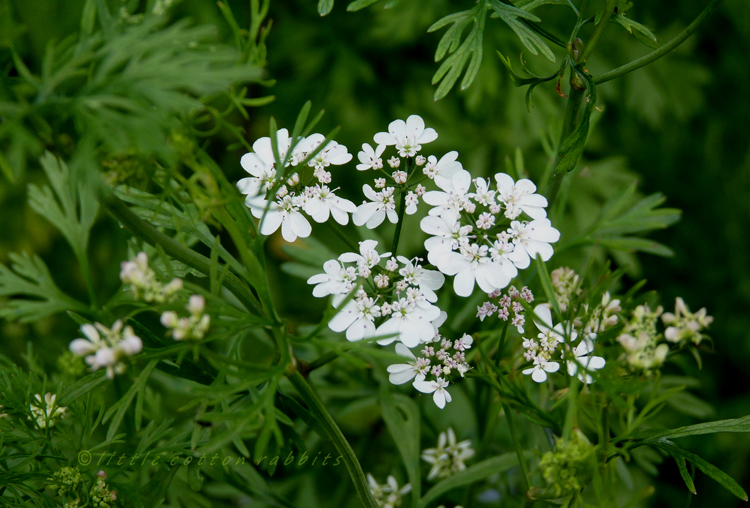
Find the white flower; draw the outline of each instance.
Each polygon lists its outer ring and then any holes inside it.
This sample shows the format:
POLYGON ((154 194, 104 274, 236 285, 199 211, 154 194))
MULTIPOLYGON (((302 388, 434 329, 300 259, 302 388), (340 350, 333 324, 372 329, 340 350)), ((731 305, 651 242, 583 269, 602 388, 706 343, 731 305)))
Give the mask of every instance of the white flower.
POLYGON ((397 482, 393 476, 388 476, 387 483, 381 486, 376 481, 369 472, 367 477, 370 490, 377 503, 380 508, 397 508, 401 506, 403 496, 411 491, 411 485, 407 484, 400 489, 397 482))
POLYGON ((356 166, 357 170, 362 171, 370 169, 381 169, 383 166, 383 162, 381 156, 387 145, 378 145, 374 151, 368 142, 362 145, 362 151, 358 153, 358 157, 361 163, 356 166))
MULTIPOLYGON (((352 160, 352 155, 348 153, 347 147, 331 140, 320 152, 308 162, 308 166, 320 169, 333 165, 342 165, 347 163, 352 160)), ((314 134, 301 141, 295 149, 295 155, 298 151, 304 154, 312 153, 326 138, 321 134, 314 134)))
POLYGON ((350 292, 357 277, 354 267, 347 267, 335 260, 328 260, 323 266, 325 273, 312 276, 307 281, 308 284, 317 284, 313 289, 313 296, 320 298, 330 295, 342 294, 346 294, 350 292))
POLYGON ((445 210, 449 210, 458 215, 466 206, 469 202, 468 192, 471 185, 471 175, 468 171, 460 170, 455 173, 450 179, 445 178, 435 182, 443 191, 430 191, 425 193, 423 200, 434 207, 429 213, 431 215, 441 215, 445 210))
POLYGON ((553 373, 558 371, 560 366, 558 362, 550 362, 541 356, 537 356, 534 360, 534 367, 523 370, 522 372, 525 376, 531 374, 532 379, 539 384, 547 380, 547 373, 553 373))
POLYGON ((366 184, 363 187, 363 192, 370 201, 358 206, 352 217, 355 225, 360 226, 365 225, 369 229, 373 229, 379 226, 387 216, 390 222, 394 224, 398 222, 398 215, 396 211, 396 205, 393 197, 394 187, 389 187, 379 192, 374 191, 370 185, 366 184))
MULTIPOLYGON (((255 141, 253 145, 253 151, 242 156, 240 163, 244 170, 252 176, 238 181, 237 186, 241 193, 251 197, 263 194, 273 187, 276 176, 275 160, 272 149, 270 137, 264 137, 255 141)), ((285 157, 291 143, 287 129, 279 129, 277 133, 277 143, 281 160, 285 157)))
POLYGON ((417 212, 418 208, 419 200, 419 196, 412 191, 409 191, 406 196, 405 201, 406 207, 405 211, 407 215, 412 215, 417 212))
POLYGON ((418 375, 426 375, 429 368, 430 363, 429 359, 423 358, 417 359, 412 353, 408 347, 401 343, 397 343, 394 351, 399 355, 410 360, 407 364, 392 364, 386 369, 390 373, 389 380, 393 385, 400 385, 410 381, 418 375))
POLYGON ((431 128, 425 129, 425 125, 423 119, 417 115, 410 115, 405 122, 401 119, 389 123, 388 132, 383 132, 377 133, 374 137, 374 141, 379 145, 394 145, 401 157, 413 157, 422 149, 421 145, 434 141, 438 136, 435 130, 431 128))
POLYGON ((475 453, 471 446, 471 440, 466 440, 458 442, 452 428, 448 428, 446 432, 439 433, 437 448, 424 449, 420 458, 433 465, 428 475, 427 479, 432 480, 436 478, 444 478, 467 468, 464 462, 474 457, 475 453))
POLYGON ((338 197, 325 185, 321 186, 315 185, 313 196, 304 203, 304 211, 314 219, 317 223, 323 223, 327 221, 331 215, 338 224, 347 225, 349 221, 348 213, 354 213, 357 207, 354 203, 346 199, 338 197))
POLYGON ((423 393, 433 393, 433 400, 438 407, 442 409, 444 408, 447 402, 451 402, 452 398, 446 388, 450 383, 441 377, 438 377, 433 381, 426 381, 424 376, 418 375, 413 384, 414 388, 423 393))
POLYGON ((534 319, 536 324, 540 331, 538 338, 545 339, 551 343, 552 341, 561 342, 566 342, 566 336, 569 336, 571 342, 575 341, 578 335, 574 329, 567 330, 568 327, 563 323, 553 324, 551 310, 547 304, 540 304, 535 307, 534 312, 534 319))
POLYGON ((422 294, 428 302, 434 303, 438 300, 435 291, 441 288, 445 282, 445 278, 443 274, 437 271, 431 270, 426 270, 420 265, 415 263, 403 256, 398 256, 398 260, 405 266, 398 271, 403 276, 405 281, 411 284, 419 287, 422 294))
POLYGON ((535 258, 540 254, 543 261, 549 260, 555 251, 550 244, 558 241, 560 237, 559 231, 551 226, 550 220, 543 218, 527 222, 512 221, 511 227, 514 249, 508 256, 519 269, 526 269, 530 264, 531 258, 535 258))
POLYGON ((495 191, 489 190, 489 182, 483 178, 478 178, 473 180, 476 188, 476 192, 468 195, 479 204, 486 206, 490 206, 495 203, 495 191))
POLYGON ((446 252, 438 258, 437 268, 446 275, 454 276, 454 291, 459 296, 467 297, 472 294, 476 282, 485 293, 490 293, 498 289, 502 289, 510 283, 510 277, 502 265, 493 262, 488 255, 488 247, 475 244, 462 245, 459 252, 446 252))
POLYGON ((439 216, 428 216, 422 219, 420 223, 421 229, 426 233, 433 236, 427 239, 424 244, 428 252, 428 259, 431 264, 436 265, 440 256, 452 250, 458 249, 461 245, 468 244, 470 240, 468 236, 473 227, 461 225, 456 214, 449 210, 443 211, 439 216))
MULTIPOLYGON (((300 213, 297 204, 297 199, 288 195, 282 198, 279 202, 270 202, 268 209, 260 229, 260 233, 266 236, 273 234, 281 227, 282 236, 286 242, 294 242, 298 237, 305 238, 311 234, 312 230, 311 226, 307 219, 300 213)), ((255 198, 250 198, 245 202, 251 209, 253 216, 260 219, 263 218, 264 211, 268 202, 260 196, 255 198)))
POLYGON ((591 355, 594 349, 594 344, 593 340, 596 339, 596 334, 593 333, 582 339, 580 343, 573 350, 573 354, 575 361, 567 360, 567 366, 568 372, 570 376, 578 375, 579 380, 587 384, 591 384, 594 380, 590 373, 600 369, 604 367, 606 363, 605 359, 601 357, 591 355), (579 365, 583 368, 579 373, 579 365))
POLYGON ((435 337, 436 329, 432 322, 440 317, 441 313, 439 308, 428 303, 422 305, 412 302, 408 302, 406 298, 402 298, 392 304, 392 310, 391 317, 377 328, 377 335, 395 335, 391 337, 377 341, 381 345, 388 345, 397 340, 403 343, 410 348, 417 346, 420 342, 429 342, 435 337))
POLYGON ((43 399, 40 394, 35 394, 35 398, 36 402, 32 402, 29 407, 31 414, 28 420, 35 421, 38 428, 42 429, 54 427, 58 418, 61 419, 65 417, 67 407, 61 407, 56 405, 56 394, 46 393, 43 399))
POLYGON ((463 170, 462 164, 457 161, 458 151, 451 151, 443 156, 438 162, 436 156, 429 156, 426 165, 423 169, 423 173, 430 178, 435 180, 438 185, 441 186, 452 179, 455 174, 463 170))
POLYGON ((494 176, 497 183, 498 193, 498 201, 502 202, 505 206, 505 216, 511 220, 516 218, 523 212, 533 219, 541 219, 547 216, 545 208, 549 204, 544 196, 536 194, 536 187, 529 179, 522 179, 515 183, 512 177, 503 173, 499 173, 494 176))
POLYGON ((382 254, 378 253, 377 248, 378 241, 374 240, 367 240, 359 242, 360 254, 350 252, 341 254, 338 259, 343 262, 350 263, 357 263, 359 267, 363 265, 369 268, 373 268, 383 259, 389 258, 391 255, 390 251, 382 254))
POLYGON ((374 336, 376 331, 374 323, 375 318, 381 316, 380 307, 375 302, 373 298, 367 297, 354 299, 348 302, 331 320, 328 325, 330 329, 336 332, 342 332, 346 329, 346 338, 350 341, 357 341, 374 336))
POLYGON ((118 320, 113 325, 111 329, 105 327, 99 323, 82 325, 81 330, 86 338, 75 339, 70 343, 69 348, 72 352, 80 356, 86 356, 85 360, 93 372, 103 367, 107 369, 107 377, 113 379, 115 374, 123 374, 126 366, 121 361, 124 357, 136 355, 142 350, 142 340, 136 336, 130 326, 123 327, 122 321, 118 320))

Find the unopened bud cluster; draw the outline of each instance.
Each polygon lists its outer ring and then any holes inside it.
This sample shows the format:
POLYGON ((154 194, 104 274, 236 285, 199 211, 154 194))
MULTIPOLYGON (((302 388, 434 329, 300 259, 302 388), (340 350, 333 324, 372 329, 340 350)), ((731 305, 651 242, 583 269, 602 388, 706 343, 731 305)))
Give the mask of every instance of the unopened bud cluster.
POLYGON ((210 316, 204 313, 205 309, 205 300, 203 296, 199 295, 192 295, 186 307, 190 314, 189 317, 179 317, 177 313, 173 311, 167 311, 162 314, 161 319, 161 323, 167 328, 174 339, 179 341, 188 340, 202 340, 210 327, 210 316))

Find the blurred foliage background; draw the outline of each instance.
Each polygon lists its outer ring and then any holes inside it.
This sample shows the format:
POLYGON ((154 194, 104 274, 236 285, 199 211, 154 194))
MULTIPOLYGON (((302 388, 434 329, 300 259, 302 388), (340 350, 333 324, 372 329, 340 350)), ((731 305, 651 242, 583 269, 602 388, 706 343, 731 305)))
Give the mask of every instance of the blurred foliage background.
MULTIPOLYGON (((648 278, 647 288, 659 290, 668 309, 679 295, 694 309, 705 306, 715 318, 711 331, 717 354, 705 356, 699 393, 714 408, 696 416, 695 421, 738 417, 750 413, 750 372, 745 368, 750 358, 750 146, 748 139, 750 64, 750 3, 744 0, 726 0, 690 40, 665 58, 625 77, 599 86, 599 108, 583 161, 576 170, 562 228, 564 238, 584 229, 606 202, 638 179, 641 194, 664 192, 667 206, 683 210, 682 222, 651 237, 673 249, 674 257, 615 255, 615 265, 628 267, 628 282, 648 278)), ((318 130, 325 132, 341 124, 338 139, 354 153, 392 120, 419 113, 441 135, 431 148, 438 155, 456 148, 465 167, 478 177, 504 169, 520 148, 530 178, 538 179, 549 159, 543 148, 553 131, 557 137, 564 105, 553 81, 535 89, 532 112, 525 111, 524 90, 515 88, 494 50, 509 56, 515 67, 523 50, 514 34, 503 24, 488 19, 483 63, 474 84, 464 91, 453 90, 444 100, 433 102, 434 51, 443 32, 425 33, 435 20, 473 5, 467 0, 404 0, 385 10, 383 1, 356 13, 347 13, 343 2, 335 5, 330 15, 320 18, 314 0, 271 0, 266 77, 276 82, 252 85, 250 97, 276 96, 270 104, 250 110, 250 118, 229 118, 230 122, 244 127, 247 142, 267 134, 269 116, 289 128, 306 100, 327 111, 318 130)), ((64 239, 26 204, 26 184, 45 180, 37 162, 30 158, 26 171, 13 184, 4 178, 0 184, 0 262, 7 263, 10 251, 37 252, 46 262, 59 286, 84 299, 87 286, 64 239)), ((0 2, 0 46, 12 45, 34 74, 41 72, 45 47, 78 30, 83 1, 7 0, 0 2)), ((76 324, 61 315, 31 325, 3 322, 0 329, 1 352, 19 361, 30 341, 49 367, 76 333, 76 324)), ((114 221, 102 215, 94 228, 90 247, 96 291, 107 296, 119 287, 118 267, 126 255, 125 236, 114 221)), ((688 447, 733 476, 742 486, 750 486, 750 441, 739 435, 726 434, 693 438, 688 447)), ((699 13, 705 3, 692 0, 637 1, 628 15, 651 28, 662 43, 677 33, 699 13)), ((588 68, 596 76, 650 51, 620 27, 609 26, 588 68)), ((171 6, 169 17, 217 27, 216 40, 230 40, 231 33, 214 0, 184 0, 171 6)), ((232 182, 242 177, 239 159, 244 150, 226 129, 220 129, 205 144, 232 182)), ((304 283, 277 269, 273 274, 282 311, 304 323, 319 317, 323 301, 292 305, 282 298, 285 290, 309 291, 304 283)), ((650 500, 651 506, 684 506, 687 495, 674 463, 667 460, 659 469, 656 493, 650 500)), ((733 506, 739 502, 706 476, 699 475, 692 506, 733 506)), ((554 5, 535 10, 549 30, 565 39, 575 19, 571 11, 554 5)), ((384 431, 359 416, 366 400, 340 423, 347 433, 366 437, 384 431)), ((570 251, 552 260, 553 267, 569 264, 576 270, 590 252, 570 251)), ((227 1, 241 27, 250 25, 248 1, 227 1)), ((558 65, 524 54, 530 68, 546 76, 558 65)), ((338 182, 352 195, 358 195, 362 177, 354 171, 338 182)), ((389 473, 382 457, 365 457, 363 468, 389 473)), ((435 430, 460 421, 460 408, 452 408, 435 430)), ((268 245, 279 264, 288 259, 277 242, 268 245)), ((417 234, 409 236, 409 244, 416 254, 423 238, 417 234)), ((0 48, 4 66, 10 54, 0 48)))

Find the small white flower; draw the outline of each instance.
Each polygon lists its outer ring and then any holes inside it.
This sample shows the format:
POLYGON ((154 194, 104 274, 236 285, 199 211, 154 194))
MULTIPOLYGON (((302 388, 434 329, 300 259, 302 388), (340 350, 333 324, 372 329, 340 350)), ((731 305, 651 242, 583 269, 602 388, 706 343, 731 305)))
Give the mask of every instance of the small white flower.
POLYGON ((338 196, 326 186, 322 186, 315 186, 313 197, 305 202, 304 207, 305 212, 313 218, 317 223, 323 223, 327 221, 331 215, 338 224, 347 225, 349 221, 349 214, 354 213, 357 207, 351 201, 338 196))
POLYGON ((80 356, 85 356, 86 363, 90 366, 92 371, 106 367, 108 379, 113 379, 115 374, 123 374, 126 366, 121 361, 124 357, 136 355, 142 350, 142 340, 136 336, 130 326, 123 327, 122 321, 118 320, 113 325, 111 329, 105 327, 99 323, 82 325, 81 330, 86 338, 75 339, 70 343, 69 348, 72 352, 80 356))
POLYGON ((550 220, 543 218, 526 223, 515 221, 511 222, 511 227, 514 249, 508 256, 518 269, 525 269, 530 265, 531 259, 541 255, 543 261, 549 260, 554 253, 554 249, 550 244, 558 241, 560 237, 559 231, 551 226, 550 220))
POLYGON ((423 119, 417 115, 410 115, 405 122, 401 119, 389 123, 388 132, 383 132, 377 133, 374 137, 374 141, 379 145, 394 145, 401 157, 414 157, 421 149, 423 144, 434 141, 438 136, 435 130, 431 128, 426 128, 423 119))
POLYGON ((547 380, 547 373, 553 373, 558 371, 560 366, 558 362, 550 362, 541 356, 537 356, 534 360, 534 367, 523 370, 522 372, 525 376, 530 374, 534 382, 541 383, 547 380))
POLYGON ((428 475, 427 479, 432 480, 436 478, 445 478, 467 468, 464 462, 474 457, 475 453, 471 446, 471 440, 465 440, 457 443, 455 434, 451 428, 446 431, 439 434, 437 448, 424 449, 420 458, 433 465, 428 475))
MULTIPOLYGON (((400 165, 400 159, 394 156, 388 159, 388 163, 391 168, 394 169, 398 168, 400 165)), ((393 178, 396 179, 395 172, 393 178)), ((403 182, 399 182, 397 179, 397 183, 405 183, 403 182)), ((399 173, 403 173, 401 172, 396 172, 399 173)))
POLYGON ((549 204, 544 196, 536 194, 536 186, 529 179, 522 179, 515 183, 512 177, 503 173, 499 173, 494 176, 497 183, 498 193, 497 200, 504 204, 506 209, 505 216, 512 220, 516 218, 523 212, 533 219, 542 219, 547 216, 545 208, 549 204))
POLYGON ((455 174, 463 170, 462 164, 457 161, 458 151, 451 151, 446 154, 438 161, 435 156, 429 156, 427 163, 423 169, 423 173, 431 179, 435 180, 439 187, 451 181, 455 174))
POLYGON ((441 312, 439 308, 428 303, 421 305, 411 302, 404 297, 393 303, 391 317, 377 328, 377 335, 394 335, 378 341, 379 345, 388 345, 397 340, 403 343, 410 348, 417 346, 420 342, 429 342, 435 337, 436 329, 432 322, 440 317, 441 312))
POLYGON ((406 257, 398 256, 398 261, 405 265, 399 271, 406 282, 419 287, 421 293, 427 301, 433 303, 437 301, 437 296, 434 292, 441 288, 445 282, 445 278, 443 274, 437 271, 424 269, 421 265, 414 263, 406 257))
POLYGON ((350 341, 358 341, 376 335, 376 328, 374 324, 375 318, 381 315, 379 306, 375 304, 375 299, 368 297, 350 300, 331 320, 328 325, 330 329, 336 332, 342 332, 346 329, 346 338, 350 341))
POLYGON ((447 252, 439 257, 437 267, 443 273, 450 276, 454 276, 454 290, 457 295, 465 297, 470 296, 474 290, 475 282, 486 294, 507 286, 511 279, 501 265, 492 261, 488 254, 488 247, 475 244, 462 245, 459 252, 447 252))
MULTIPOLYGON (((306 218, 299 212, 296 199, 288 195, 277 202, 271 202, 260 229, 260 233, 265 236, 269 236, 275 232, 281 227, 282 236, 286 242, 294 242, 298 237, 305 238, 311 235, 312 229, 310 224, 306 218)), ((259 219, 263 218, 264 211, 268 202, 260 196, 254 198, 250 198, 245 202, 251 209, 253 216, 259 219)))
POLYGON ((592 355, 594 348, 594 341, 596 338, 596 334, 589 334, 587 337, 583 338, 579 344, 573 350, 573 354, 575 361, 567 360, 567 366, 568 372, 571 377, 577 374, 579 380, 587 384, 591 384, 594 380, 590 373, 591 373, 604 367, 606 363, 605 359, 601 357, 592 355), (581 371, 578 370, 580 365, 581 371))
POLYGON ((417 359, 413 354, 408 347, 401 343, 396 344, 395 352, 399 355, 410 360, 407 364, 392 364, 386 369, 389 373, 389 381, 395 385, 400 385, 412 380, 419 374, 426 375, 430 364, 430 360, 423 358, 417 359))
POLYGON ((470 194, 470 197, 479 204, 486 206, 490 206, 495 204, 495 191, 489 190, 489 182, 482 178, 476 178, 474 182, 476 189, 476 193, 470 194))
POLYGON ((362 145, 362 151, 357 154, 360 162, 356 167, 358 171, 363 171, 371 169, 381 169, 383 166, 383 162, 381 156, 387 145, 378 145, 374 151, 368 142, 362 145))
POLYGON ((377 178, 379 179, 375 179, 374 184, 375 184, 375 188, 379 189, 383 189, 386 185, 386 179, 384 178, 377 178))
POLYGON ((405 198, 406 209, 405 211, 407 215, 412 215, 417 212, 419 203, 419 199, 418 195, 411 191, 409 191, 405 198))
POLYGON ((343 294, 349 293, 353 287, 357 277, 354 267, 346 267, 337 260, 328 260, 323 266, 325 273, 312 276, 307 281, 308 284, 317 284, 313 289, 313 296, 320 298, 330 295, 343 294))
POLYGON ((377 250, 378 241, 374 240, 367 240, 359 242, 360 254, 350 252, 341 254, 338 259, 343 262, 348 263, 355 263, 372 268, 379 264, 382 259, 390 258, 391 253, 387 252, 380 254, 377 250))
POLYGON ((396 211, 396 205, 393 197, 394 187, 389 187, 379 192, 375 192, 370 185, 366 184, 362 187, 365 195, 370 201, 358 206, 352 217, 354 224, 358 226, 366 225, 367 229, 373 229, 379 226, 387 216, 390 222, 394 224, 398 222, 398 215, 396 211))
MULTIPOLYGON (((308 166, 320 169, 333 165, 342 165, 347 163, 352 160, 352 155, 348 153, 347 147, 331 140, 320 152, 308 162, 308 166)), ((314 134, 301 141, 295 149, 295 152, 300 152, 305 154, 312 153, 326 138, 321 134, 314 134)))
POLYGON ((451 179, 436 179, 436 184, 443 190, 439 191, 430 191, 425 193, 423 200, 434 207, 430 210, 429 214, 434 216, 441 214, 448 209, 458 215, 469 202, 468 190, 471 184, 471 175, 468 171, 460 170, 455 173, 451 179))
POLYGON ((433 393, 433 400, 440 409, 444 408, 447 402, 451 402, 452 398, 450 394, 446 389, 449 385, 448 381, 441 377, 437 377, 437 379, 433 381, 426 381, 424 376, 418 375, 412 385, 419 391, 423 393, 433 393))
POLYGON ((459 221, 457 215, 453 212, 449 210, 444 212, 437 216, 428 216, 422 219, 420 223, 421 229, 429 235, 433 235, 424 242, 424 246, 428 252, 428 260, 432 265, 437 265, 438 261, 442 255, 470 242, 469 234, 472 230, 471 226, 462 226, 459 221))

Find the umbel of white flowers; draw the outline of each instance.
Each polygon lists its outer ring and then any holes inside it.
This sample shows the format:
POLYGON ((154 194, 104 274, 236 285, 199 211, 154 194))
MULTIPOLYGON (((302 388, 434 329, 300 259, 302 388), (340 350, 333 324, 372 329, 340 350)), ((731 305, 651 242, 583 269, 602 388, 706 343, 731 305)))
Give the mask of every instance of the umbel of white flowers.
MULTIPOLYGON (((387 131, 374 135, 375 148, 365 142, 358 156, 357 171, 377 171, 373 184, 363 185, 365 200, 360 206, 335 194, 331 170, 352 160, 347 148, 331 140, 307 165, 301 162, 326 139, 320 134, 293 140, 285 128, 275 133, 280 160, 287 160, 285 168, 277 168, 270 137, 259 138, 239 162, 250 175, 236 183, 253 215, 260 220, 260 234, 269 235, 280 229, 283 238, 290 242, 313 232, 308 217, 321 224, 333 217, 340 225, 348 224, 350 214, 355 225, 375 229, 387 220, 395 224, 404 216, 416 213, 422 201, 431 207, 428 216, 421 220, 420 227, 430 237, 425 241, 426 257, 437 270, 426 269, 423 258, 410 259, 390 252, 378 252, 376 240, 360 241, 359 252, 348 252, 323 264, 324 272, 309 279, 315 297, 333 296, 333 304, 339 311, 328 323, 332 331, 346 333, 347 340, 356 341, 378 336, 381 346, 399 341, 398 353, 412 361, 393 378, 401 382, 412 380, 414 388, 430 394, 440 408, 452 399, 446 389, 453 373, 463 374, 469 369, 462 350, 448 351, 455 344, 439 335, 438 329, 448 316, 437 306, 437 292, 444 284, 446 275, 453 277, 453 290, 460 297, 469 297, 477 286, 487 294, 502 290, 539 255, 545 262, 553 255, 552 243, 558 242, 559 234, 546 217, 547 200, 536 192, 536 186, 528 179, 515 180, 502 172, 494 175, 494 182, 472 176, 459 162, 456 150, 439 157, 420 153, 426 145, 439 137, 417 114, 390 123, 387 131), (383 155, 391 145, 396 153, 386 162, 392 171, 384 170, 383 155), (418 359, 407 349, 424 346, 423 357, 418 359), (437 189, 429 190, 420 182, 432 180, 437 189), (289 175, 284 182, 277 181, 282 174, 289 175), (413 374, 409 379, 402 381, 403 373, 413 374), (401 200, 405 209, 396 208, 401 200), (277 188, 275 196, 266 195, 277 188)), ((472 339, 465 335, 455 343, 470 348, 472 339)), ((513 322, 522 331, 523 317, 519 311, 513 322)))
POLYGON ((72 341, 69 347, 72 352, 80 356, 85 356, 86 363, 95 371, 102 367, 106 368, 107 377, 112 380, 115 375, 124 373, 126 368, 123 359, 138 354, 142 348, 142 342, 130 326, 123 327, 122 320, 117 320, 110 329, 99 323, 81 325, 81 331, 86 338, 78 338, 72 341))

